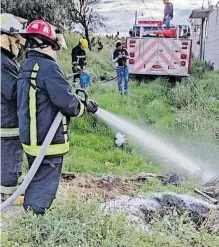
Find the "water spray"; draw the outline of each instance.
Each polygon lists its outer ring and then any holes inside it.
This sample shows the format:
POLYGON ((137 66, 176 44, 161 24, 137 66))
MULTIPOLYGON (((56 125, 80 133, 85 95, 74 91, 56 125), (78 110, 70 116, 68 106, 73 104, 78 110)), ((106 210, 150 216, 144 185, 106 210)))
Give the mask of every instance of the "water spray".
MULTIPOLYGON (((103 109, 99 108, 95 114, 101 119, 108 125, 115 128, 128 135, 144 148, 153 152, 157 155, 163 158, 166 158, 176 165, 180 166, 180 167, 185 169, 192 174, 200 173, 201 169, 200 165, 195 162, 168 144, 163 142, 159 138, 152 134, 150 132, 139 127, 135 124, 127 120, 117 116, 103 109)), ((58 112, 58 113, 48 132, 39 152, 32 165, 29 171, 25 177, 21 185, 17 189, 6 201, 1 204, 1 211, 3 211, 15 201, 26 190, 36 173, 56 132, 61 122, 63 117, 62 113, 58 112)), ((206 180, 210 179, 216 175, 215 172, 207 171, 203 174, 203 178, 206 180)), ((75 94, 84 93, 84 100, 85 104, 88 97, 86 92, 81 89, 77 89, 75 94)), ((120 146, 121 142, 120 140, 119 144, 120 146)))
MULTIPOLYGON (((124 119, 102 109, 99 109, 96 114, 100 118, 107 124, 128 135, 139 144, 146 149, 154 153, 158 156, 162 158, 168 159, 170 161, 175 165, 179 166, 187 171, 191 174, 196 174, 202 172, 202 168, 200 164, 197 163, 175 148, 168 143, 163 142, 162 140, 151 133, 151 132, 140 127, 126 119, 124 119)), ((218 175, 212 171, 203 171, 203 179, 208 180, 218 175)))

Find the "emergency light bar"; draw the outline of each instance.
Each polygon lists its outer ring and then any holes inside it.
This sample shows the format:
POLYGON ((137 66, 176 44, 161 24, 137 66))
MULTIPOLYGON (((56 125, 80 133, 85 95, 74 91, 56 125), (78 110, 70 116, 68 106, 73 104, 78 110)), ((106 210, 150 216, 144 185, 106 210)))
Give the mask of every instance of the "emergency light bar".
POLYGON ((162 21, 154 21, 142 20, 138 20, 137 23, 138 24, 154 25, 158 25, 159 26, 163 25, 164 22, 162 21))

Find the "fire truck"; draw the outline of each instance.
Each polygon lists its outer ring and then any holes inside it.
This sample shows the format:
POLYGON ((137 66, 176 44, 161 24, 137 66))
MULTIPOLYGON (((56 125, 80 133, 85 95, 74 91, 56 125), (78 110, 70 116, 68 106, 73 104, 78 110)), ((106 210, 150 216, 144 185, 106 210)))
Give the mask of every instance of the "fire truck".
POLYGON ((190 75, 192 41, 189 37, 189 27, 184 25, 177 26, 173 26, 168 30, 166 30, 163 24, 163 21, 158 21, 139 19, 133 28, 132 32, 130 33, 130 37, 127 37, 125 41, 125 45, 130 55, 130 59, 128 64, 130 75, 160 75, 171 76, 184 77, 190 75))

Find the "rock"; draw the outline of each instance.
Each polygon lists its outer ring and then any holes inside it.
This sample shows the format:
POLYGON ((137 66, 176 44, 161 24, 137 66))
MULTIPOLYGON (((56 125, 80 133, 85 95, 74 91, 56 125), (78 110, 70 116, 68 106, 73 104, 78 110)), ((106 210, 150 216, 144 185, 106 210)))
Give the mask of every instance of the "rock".
POLYGON ((217 98, 213 97, 210 97, 210 101, 213 102, 217 101, 217 98))
POLYGON ((149 230, 148 229, 145 223, 145 212, 155 212, 161 210, 161 208, 160 204, 155 201, 150 199, 146 200, 145 199, 145 198, 140 196, 138 197, 134 197, 134 198, 127 196, 123 196, 116 199, 103 203, 100 207, 101 211, 108 214, 109 213, 116 213, 123 214, 127 215, 128 220, 138 226, 137 229, 138 230, 147 232, 149 230))
POLYGON ((219 196, 219 184, 215 184, 217 185, 206 187, 205 190, 203 192, 214 198, 218 198, 219 196))
POLYGON ((102 176, 99 180, 109 182, 117 181, 118 179, 118 178, 113 176, 107 175, 106 176, 102 176))
MULTIPOLYGON (((219 213, 216 206, 197 198, 187 195, 182 195, 171 192, 167 192, 165 193, 153 194, 145 196, 146 195, 139 195, 135 197, 122 196, 113 200, 107 201, 101 204, 100 208, 101 212, 108 214, 111 213, 125 214, 130 222, 138 225, 138 229, 142 231, 148 231, 147 223, 152 219, 155 214, 159 214, 164 218, 164 212, 171 212, 167 209, 175 208, 183 211, 187 211, 191 213, 191 219, 194 221, 198 219, 204 219, 209 216, 212 211, 212 209, 215 214, 215 219, 219 219, 219 213)), ((218 223, 216 220, 214 224, 218 223)))
POLYGON ((167 192, 165 193, 161 193, 154 196, 153 199, 157 200, 163 208, 164 207, 175 207, 182 210, 186 210, 192 212, 194 212, 198 214, 203 216, 210 212, 211 209, 216 209, 216 206, 209 203, 201 199, 198 199, 194 197, 187 195, 181 195, 171 192, 167 192))
POLYGON ((163 185, 171 184, 174 185, 179 185, 179 184, 181 180, 181 176, 175 173, 169 177, 161 176, 158 177, 159 181, 160 180, 163 185))
POLYGON ((153 177, 157 177, 157 174, 149 173, 141 172, 143 173, 141 173, 138 175, 136 180, 142 182, 147 181, 149 177, 150 178, 153 177))
POLYGON ((215 177, 214 177, 211 179, 206 183, 205 182, 205 187, 214 186, 219 184, 219 177, 217 176, 215 177))

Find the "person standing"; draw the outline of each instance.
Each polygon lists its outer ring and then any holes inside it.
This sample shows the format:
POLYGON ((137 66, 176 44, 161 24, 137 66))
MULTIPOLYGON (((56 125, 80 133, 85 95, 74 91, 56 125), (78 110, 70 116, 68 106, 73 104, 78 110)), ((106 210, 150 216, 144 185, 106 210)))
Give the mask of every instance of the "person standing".
POLYGON ((86 53, 84 49, 88 48, 88 43, 86 39, 80 39, 80 40, 77 46, 75 46, 72 50, 72 71, 74 75, 73 77, 75 82, 77 78, 80 78, 80 75, 83 71, 86 66, 87 66, 86 53), (78 73, 76 74, 74 73, 78 73))
POLYGON ((17 111, 17 86, 18 68, 15 60, 20 54, 22 41, 25 41, 17 34, 21 31, 22 27, 21 23, 11 14, 5 13, 0 14, 1 22, 1 38, 0 42, 1 50, 1 202, 5 201, 17 189, 18 180, 21 174, 22 169, 23 151, 19 138, 19 133, 17 111))
POLYGON ((18 79, 18 113, 20 133, 20 139, 24 150, 27 156, 29 167, 31 167, 56 116, 59 111, 64 115, 62 122, 57 130, 42 162, 33 179, 26 190, 25 194, 24 207, 25 211, 29 209, 36 214, 44 214, 46 209, 48 209, 56 195, 62 168, 63 161, 63 157, 69 150, 69 127, 70 117, 79 117, 83 115, 85 110, 94 114, 98 108, 97 102, 90 100, 85 102, 75 94, 71 92, 71 87, 64 77, 62 72, 55 59, 57 50, 61 48, 53 28, 49 23, 42 20, 35 20, 27 27, 26 32, 21 34, 26 40, 29 51, 26 59, 20 71, 18 79))
POLYGON ((173 16, 173 5, 170 1, 169 3, 169 0, 163 0, 164 4, 165 4, 164 13, 164 23, 166 27, 166 29, 170 29, 170 21, 172 20, 173 16))
POLYGON ((128 92, 129 76, 128 66, 127 68, 127 63, 130 57, 128 52, 124 47, 123 49, 121 41, 117 41, 116 44, 116 48, 114 52, 113 51, 113 56, 112 60, 115 64, 116 62, 116 67, 118 86, 119 92, 122 96, 123 92, 122 80, 123 81, 124 79, 124 92, 127 96, 128 92))

